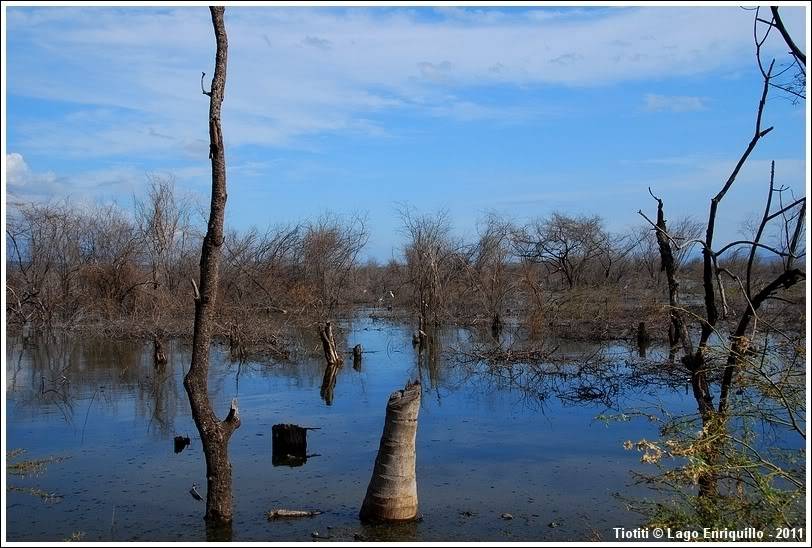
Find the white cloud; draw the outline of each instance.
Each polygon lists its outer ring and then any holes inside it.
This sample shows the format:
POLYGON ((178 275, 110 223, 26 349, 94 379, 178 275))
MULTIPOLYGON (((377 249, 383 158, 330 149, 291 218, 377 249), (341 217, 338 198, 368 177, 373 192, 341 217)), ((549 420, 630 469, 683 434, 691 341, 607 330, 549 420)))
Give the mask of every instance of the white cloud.
POLYGON ((664 111, 677 112, 688 112, 704 110, 706 108, 705 99, 695 96, 682 96, 651 94, 644 95, 644 110, 652 112, 664 111))
POLYGON ((22 194, 36 194, 45 189, 51 189, 57 184, 59 179, 53 172, 35 173, 30 169, 22 154, 14 152, 6 154, 6 171, 7 189, 10 196, 18 196, 22 194))
MULTIPOLYGON (((458 103, 463 90, 482 85, 529 85, 590 86, 736 70, 752 64, 752 13, 733 7, 611 8, 596 10, 434 10, 436 17, 425 17, 427 11, 407 9, 227 8, 226 22, 229 33, 229 69, 223 115, 228 145, 302 146, 301 137, 325 133, 366 131, 371 136, 387 134, 387 129, 371 120, 376 113, 403 108, 433 116, 487 108, 470 96, 462 107, 458 103)), ((200 148, 194 144, 206 133, 207 98, 200 93, 199 71, 211 72, 214 46, 209 15, 204 7, 153 10, 131 7, 116 9, 84 8, 8 9, 9 64, 8 83, 10 93, 104 107, 112 112, 108 118, 70 126, 60 119, 21 124, 21 144, 78 156, 147 152, 151 154, 200 148)), ((804 11, 786 9, 786 19, 797 27, 804 11)), ((689 101, 669 107, 686 109, 697 106, 689 101)))
MULTIPOLYGON (((6 168, 7 194, 10 202, 27 202, 66 198, 92 201, 97 199, 108 200, 127 199, 134 194, 139 193, 145 184, 147 173, 131 165, 113 165, 103 168, 87 170, 71 174, 57 174, 51 171, 39 171, 30 167, 22 154, 15 152, 6 154, 6 168)), ((209 170, 199 166, 173 166, 153 170, 157 174, 170 174, 186 187, 193 186, 195 181, 206 180, 209 170)), ((240 169, 239 164, 232 169, 240 169)))
POLYGON ((9 184, 19 186, 24 185, 29 173, 29 169, 21 154, 17 153, 11 153, 6 155, 6 176, 9 184))

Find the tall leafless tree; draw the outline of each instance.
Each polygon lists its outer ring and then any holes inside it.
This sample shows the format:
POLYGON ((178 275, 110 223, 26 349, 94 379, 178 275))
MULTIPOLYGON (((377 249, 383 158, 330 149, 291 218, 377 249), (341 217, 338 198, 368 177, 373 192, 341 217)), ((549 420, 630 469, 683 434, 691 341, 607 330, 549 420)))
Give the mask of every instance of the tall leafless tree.
MULTIPOLYGON (((772 131, 773 127, 763 128, 762 123, 764 110, 772 78, 773 62, 763 74, 763 87, 757 111, 754 134, 721 189, 711 198, 704 238, 678 243, 669 235, 664 216, 662 199, 655 197, 658 203, 657 222, 650 222, 657 231, 663 267, 669 278, 670 316, 674 337, 672 344, 680 341, 685 352, 682 361, 690 374, 690 381, 703 425, 703 447, 701 455, 711 471, 718 457, 718 441, 727 427, 729 396, 733 387, 736 373, 744 362, 754 333, 746 337, 748 328, 763 304, 779 291, 788 289, 805 278, 805 272, 795 266, 795 260, 805 255, 801 238, 804 228, 805 197, 796 199, 787 205, 772 206, 774 195, 784 191, 774 187, 774 163, 771 169, 769 189, 761 221, 752 240, 739 240, 718 246, 714 243, 719 205, 735 182, 741 169, 761 139, 772 131), (703 264, 702 272, 705 314, 700 321, 701 330, 698 342, 695 346, 689 336, 686 316, 679 298, 679 288, 672 248, 678 249, 695 243, 702 246, 703 264), (731 337, 731 343, 720 383, 718 408, 714 406, 714 398, 711 388, 711 336, 716 332, 720 317, 718 296, 724 308, 726 300, 725 289, 721 282, 723 274, 732 279, 741 290, 747 304, 731 337), (752 275, 752 267, 758 250, 780 257, 784 268, 772 279, 756 290, 752 275), (726 254, 740 247, 751 248, 744 279, 727 269, 722 262, 726 254), (762 236, 768 224, 775 219, 783 219, 783 231, 787 236, 782 247, 777 248, 763 243, 762 236)), ((707 497, 717 495, 717 476, 712 472, 703 472, 698 479, 700 494, 707 497)))
POLYGON ((184 386, 188 395, 194 421, 200 434, 205 456, 207 473, 206 521, 211 524, 230 524, 233 517, 231 464, 228 455, 228 445, 231 435, 240 425, 236 400, 232 400, 231 408, 226 418, 222 421, 218 419, 212 407, 208 394, 209 349, 214 320, 213 316, 219 281, 219 265, 224 233, 224 214, 227 197, 226 184, 226 169, 221 122, 221 108, 224 96, 226 79, 228 42, 224 21, 224 8, 211 6, 210 10, 216 41, 216 55, 214 75, 210 92, 203 91, 210 99, 209 118, 210 156, 212 171, 212 189, 208 227, 201 250, 199 287, 194 281, 195 315, 191 365, 184 379, 184 386))

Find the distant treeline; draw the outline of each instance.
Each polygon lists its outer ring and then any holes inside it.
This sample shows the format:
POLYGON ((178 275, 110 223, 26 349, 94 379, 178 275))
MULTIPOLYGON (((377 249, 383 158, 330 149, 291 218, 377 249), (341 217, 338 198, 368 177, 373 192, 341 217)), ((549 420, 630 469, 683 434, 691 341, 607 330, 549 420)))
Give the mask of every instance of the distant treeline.
MULTIPOLYGON (((517 314, 532 327, 585 321, 594 324, 587 335, 601 335, 599 326, 633 321, 622 312, 631 308, 642 317, 653 313, 666 297, 657 241, 652 227, 644 221, 624 233, 611 233, 598 216, 572 216, 560 212, 520 225, 491 213, 480 221, 477 232, 464 239, 455 237, 447 213, 421 214, 407 207, 401 210, 405 240, 398 259, 383 265, 358 260, 369 236, 363 216, 347 218, 326 214, 317 219, 260 230, 226 231, 218 306, 224 335, 257 319, 322 320, 337 316, 353 306, 377 306, 404 311, 430 322, 490 323, 517 314)), ((9 210, 7 228, 7 317, 10 325, 36 329, 104 326, 127 333, 189 333, 193 315, 193 280, 197 281, 199 257, 205 226, 192 218, 193 205, 177 198, 172 180, 152 177, 146 196, 136 199, 132 212, 115 206, 76 206, 70 202, 17 204, 9 210)), ((690 283, 702 283, 692 246, 674 248, 676 261, 690 283)), ((703 226, 688 217, 670 222, 670 233, 677 242, 699 237, 703 226)), ((745 263, 732 256, 725 264, 732 272, 743 268, 745 263)), ((766 274, 781 265, 761 264, 766 274)))

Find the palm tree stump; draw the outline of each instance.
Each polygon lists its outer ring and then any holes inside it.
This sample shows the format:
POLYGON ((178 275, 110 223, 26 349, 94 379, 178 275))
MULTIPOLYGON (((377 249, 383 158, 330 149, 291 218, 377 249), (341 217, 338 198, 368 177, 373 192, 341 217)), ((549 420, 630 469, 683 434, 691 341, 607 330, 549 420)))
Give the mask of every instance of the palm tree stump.
POLYGON ((415 444, 421 396, 421 387, 418 379, 413 383, 408 383, 404 389, 394 392, 388 400, 385 423, 373 472, 359 516, 362 521, 374 522, 389 521, 408 521, 418 518, 418 502, 415 469, 416 453, 415 444))

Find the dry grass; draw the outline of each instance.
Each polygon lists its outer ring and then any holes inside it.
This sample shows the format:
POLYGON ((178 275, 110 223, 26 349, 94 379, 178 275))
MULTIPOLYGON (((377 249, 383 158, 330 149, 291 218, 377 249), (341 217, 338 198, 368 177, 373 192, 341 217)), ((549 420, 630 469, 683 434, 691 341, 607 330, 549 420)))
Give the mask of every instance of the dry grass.
POLYGON ((63 461, 69 457, 50 457, 39 459, 22 460, 17 462, 10 462, 11 460, 20 456, 26 452, 22 449, 13 449, 7 453, 7 474, 23 477, 28 477, 41 474, 47 469, 47 465, 63 461))
POLYGON ((35 487, 30 487, 10 486, 7 488, 11 491, 23 493, 38 497, 39 497, 45 502, 59 502, 64 497, 53 492, 48 492, 35 487))

